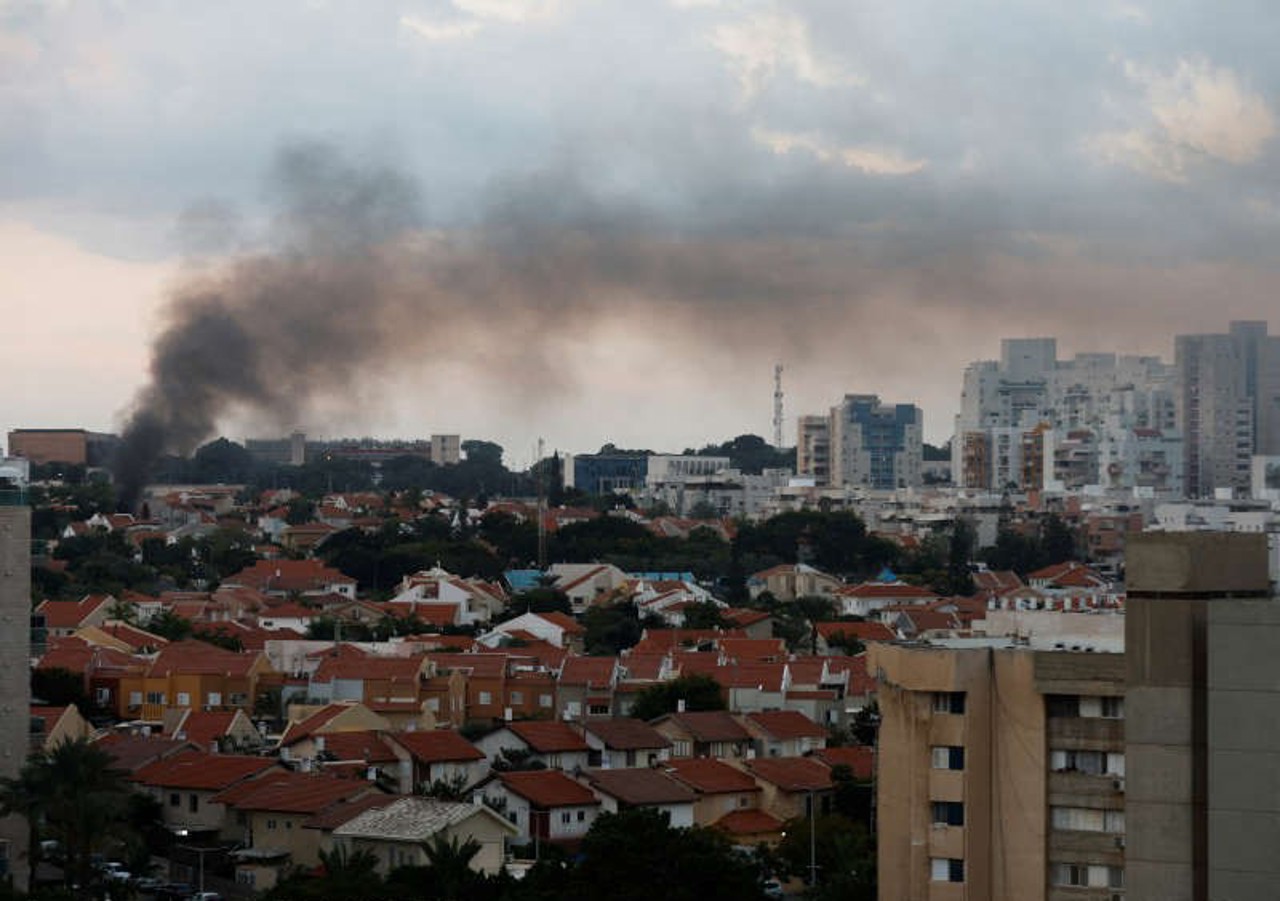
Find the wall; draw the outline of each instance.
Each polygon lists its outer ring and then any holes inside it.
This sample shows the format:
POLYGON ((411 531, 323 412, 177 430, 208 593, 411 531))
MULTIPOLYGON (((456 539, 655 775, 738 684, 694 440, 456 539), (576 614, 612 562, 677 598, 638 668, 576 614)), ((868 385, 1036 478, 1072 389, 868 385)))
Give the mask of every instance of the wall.
MULTIPOLYGON (((0 715, 4 722, 21 724, 23 728, 8 728, 0 742, 0 777, 16 777, 25 759, 28 739, 27 723, 30 705, 29 677, 31 589, 30 582, 30 509, 24 506, 0 506, 0 715)), ((25 821, 18 817, 0 818, 0 842, 7 842, 9 870, 18 889, 26 890, 27 872, 25 857, 27 849, 27 829, 25 821)))

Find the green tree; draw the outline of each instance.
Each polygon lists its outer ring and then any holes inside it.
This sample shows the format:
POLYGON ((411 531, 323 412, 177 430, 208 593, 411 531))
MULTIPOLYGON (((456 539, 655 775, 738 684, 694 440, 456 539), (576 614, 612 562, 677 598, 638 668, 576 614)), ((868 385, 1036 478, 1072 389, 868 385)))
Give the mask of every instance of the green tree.
POLYGON ((635 603, 626 602, 592 607, 583 614, 581 622, 585 630, 584 646, 588 655, 615 655, 639 642, 642 632, 635 603))
POLYGON ((811 853, 817 868, 817 883, 811 886, 805 897, 823 900, 876 901, 875 856, 873 840, 865 826, 836 814, 818 816, 814 821, 805 815, 788 822, 783 840, 776 849, 777 856, 784 864, 788 874, 810 878, 811 853))
POLYGON ((810 653, 816 655, 818 634, 816 624, 834 619, 835 615, 835 604, 830 598, 819 595, 806 595, 796 598, 789 606, 794 611, 796 616, 805 622, 810 645, 810 653))
POLYGON ((724 628, 729 625, 721 609, 717 604, 710 602, 692 603, 683 609, 683 628, 702 630, 724 628))
POLYGON ((171 641, 180 641, 191 637, 193 630, 193 625, 191 621, 169 610, 165 609, 150 618, 147 622, 145 627, 148 632, 171 641))
POLYGON ((724 710, 726 705, 721 685, 709 675, 694 673, 649 686, 638 694, 629 714, 634 718, 648 720, 677 711, 682 700, 687 711, 724 710))
POLYGON ((580 861, 571 873, 570 886, 564 897, 584 901, 652 901, 656 886, 667 901, 744 901, 763 897, 760 869, 751 859, 735 852, 724 834, 705 828, 671 828, 667 814, 651 808, 634 808, 598 818, 582 842, 580 861))

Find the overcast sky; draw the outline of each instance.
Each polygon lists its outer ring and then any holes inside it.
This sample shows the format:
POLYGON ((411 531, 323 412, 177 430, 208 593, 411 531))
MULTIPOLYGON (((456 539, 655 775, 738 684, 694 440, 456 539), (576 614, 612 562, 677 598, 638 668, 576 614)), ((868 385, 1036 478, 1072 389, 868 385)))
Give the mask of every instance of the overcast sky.
MULTIPOLYGON (((218 406, 218 430, 237 438, 303 428, 314 435, 424 435, 441 430, 503 442, 510 463, 527 464, 539 434, 560 450, 592 451, 605 441, 672 450, 771 428, 773 364, 785 365, 787 443, 797 414, 823 410, 851 391, 922 405, 929 439, 948 437, 966 361, 997 356, 1000 337, 1056 334, 1063 349, 1171 354, 1174 333, 1225 330, 1229 318, 1270 318, 1278 294, 1277 93, 1280 88, 1280 9, 1268 2, 860 2, 715 2, 711 0, 510 0, 162 3, 0 0, 0 293, 9 320, 0 337, 6 376, 0 426, 119 427, 149 375, 150 343, 174 317, 170 298, 247 258, 297 249, 280 238, 310 211, 279 162, 303 148, 362 183, 389 171, 413 212, 393 240, 417 250, 396 265, 395 316, 370 303, 378 328, 335 347, 332 328, 288 393, 297 402, 218 406)), ((286 315, 267 290, 254 300, 254 316, 286 315)))

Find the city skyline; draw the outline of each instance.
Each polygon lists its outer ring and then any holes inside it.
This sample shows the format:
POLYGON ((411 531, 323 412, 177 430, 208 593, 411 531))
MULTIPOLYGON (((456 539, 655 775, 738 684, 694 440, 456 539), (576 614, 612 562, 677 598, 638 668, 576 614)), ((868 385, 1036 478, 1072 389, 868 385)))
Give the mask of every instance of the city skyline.
POLYGON ((397 237, 447 247, 466 277, 395 323, 417 339, 395 349, 325 347, 316 364, 343 363, 342 377, 291 408, 221 409, 216 430, 231 437, 281 434, 418 436, 435 430, 498 440, 521 463, 539 436, 564 451, 592 451, 606 441, 676 450, 747 433, 771 436, 773 364, 783 363, 788 444, 799 416, 851 391, 919 404, 929 442, 949 438, 965 364, 996 357, 1000 337, 1054 335, 1065 356, 1080 351, 1156 354, 1170 360, 1175 334, 1223 332, 1229 319, 1266 319, 1280 282, 1267 258, 1280 226, 1273 197, 1277 68, 1255 19, 1219 6, 1175 10, 1106 1, 1071 10, 978 3, 952 19, 921 3, 866 10, 839 3, 647 4, 456 2, 376 4, 349 12, 318 4, 143 14, 106 5, 7 5, 0 16, 4 172, 0 186, 1 290, 16 301, 20 324, 1 346, 15 374, 1 427, 70 426, 116 430, 146 377, 151 343, 174 318, 169 298, 245 256, 280 249, 280 210, 313 217, 316 207, 288 210, 288 180, 278 177, 281 154, 316 146, 361 173, 395 172, 423 201, 397 237))

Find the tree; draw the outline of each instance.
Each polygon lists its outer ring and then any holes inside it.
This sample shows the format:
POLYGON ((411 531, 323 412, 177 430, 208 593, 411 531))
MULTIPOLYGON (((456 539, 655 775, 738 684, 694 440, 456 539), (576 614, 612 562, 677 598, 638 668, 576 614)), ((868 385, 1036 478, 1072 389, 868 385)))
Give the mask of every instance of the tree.
POLYGON ((954 524, 949 541, 947 574, 945 592, 951 596, 968 596, 974 593, 974 584, 969 563, 976 539, 975 531, 968 521, 958 518, 954 524))
POLYGON ((818 632, 816 626, 818 622, 827 621, 833 619, 835 615, 835 607, 833 602, 830 598, 819 595, 807 595, 796 598, 790 605, 797 615, 807 623, 810 642, 810 653, 817 655, 817 642, 818 632))
POLYGON ((806 816, 799 817, 787 823, 783 839, 775 851, 791 875, 810 877, 811 850, 817 866, 817 884, 811 886, 805 897, 834 901, 841 899, 852 901, 876 901, 875 860, 873 841, 866 827, 843 816, 833 814, 818 816, 815 821, 806 816))
POLYGON ((615 655, 639 642, 642 632, 636 606, 633 602, 626 601, 614 604, 592 607, 585 612, 582 618, 584 629, 584 648, 589 655, 615 655))
POLYGON ((172 610, 165 609, 150 618, 147 622, 145 627, 148 632, 171 641, 179 641, 192 637, 193 625, 191 621, 176 614, 172 610))
POLYGON ((472 837, 460 842, 457 836, 447 838, 438 833, 423 845, 429 862, 427 869, 428 883, 432 888, 432 897, 441 901, 465 901, 473 896, 477 884, 483 881, 482 877, 472 869, 471 863, 482 847, 479 841, 472 837))
POLYGON ((461 443, 460 449, 468 462, 501 466, 504 450, 502 446, 493 442, 475 439, 471 439, 461 443))
POLYGON ((634 718, 648 720, 677 711, 682 700, 686 711, 724 710, 726 706, 721 685, 709 675, 694 673, 649 686, 637 695, 630 714, 634 718))
POLYGON ((1041 531, 1041 542, 1042 548, 1041 565, 1044 566, 1078 559, 1076 538, 1073 532, 1056 513, 1051 513, 1044 521, 1041 531))
POLYGON ((634 808, 599 817, 581 843, 580 861, 570 875, 570 885, 562 897, 587 901, 651 901, 658 886, 665 901, 735 901, 762 898, 762 881, 759 866, 748 857, 736 853, 724 834, 705 828, 671 828, 667 814, 652 808, 634 808))

